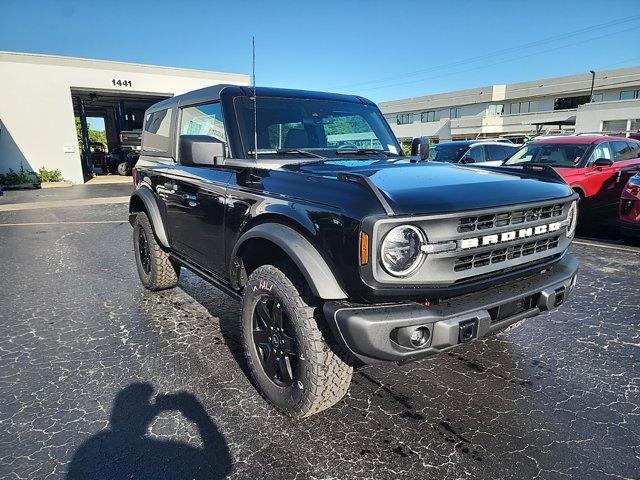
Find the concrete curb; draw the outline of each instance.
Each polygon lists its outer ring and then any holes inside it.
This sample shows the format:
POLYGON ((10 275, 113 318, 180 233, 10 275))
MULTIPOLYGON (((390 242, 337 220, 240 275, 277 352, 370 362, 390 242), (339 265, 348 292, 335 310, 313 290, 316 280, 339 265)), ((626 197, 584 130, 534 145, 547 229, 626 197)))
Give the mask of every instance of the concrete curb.
POLYGON ((86 199, 80 199, 53 201, 34 202, 26 203, 8 204, 0 205, 0 212, 42 209, 66 207, 87 206, 95 205, 118 204, 125 204, 129 202, 130 198, 129 196, 120 196, 118 197, 92 198, 86 199))

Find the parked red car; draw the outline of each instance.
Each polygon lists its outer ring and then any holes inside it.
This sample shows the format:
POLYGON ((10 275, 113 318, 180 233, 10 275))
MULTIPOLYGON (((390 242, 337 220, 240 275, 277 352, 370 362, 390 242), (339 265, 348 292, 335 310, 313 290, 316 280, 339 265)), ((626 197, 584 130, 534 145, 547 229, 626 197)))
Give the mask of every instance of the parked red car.
POLYGON ((624 189, 621 196, 619 213, 620 229, 622 236, 629 239, 640 239, 640 173, 631 178, 624 189))
POLYGON ((534 141, 522 147, 511 157, 503 165, 517 165, 526 163, 536 165, 545 165, 553 167, 563 178, 581 197, 581 210, 583 214, 587 213, 590 217, 604 215, 615 219, 621 193, 629 178, 640 171, 640 141, 621 137, 586 135, 548 137, 534 141))

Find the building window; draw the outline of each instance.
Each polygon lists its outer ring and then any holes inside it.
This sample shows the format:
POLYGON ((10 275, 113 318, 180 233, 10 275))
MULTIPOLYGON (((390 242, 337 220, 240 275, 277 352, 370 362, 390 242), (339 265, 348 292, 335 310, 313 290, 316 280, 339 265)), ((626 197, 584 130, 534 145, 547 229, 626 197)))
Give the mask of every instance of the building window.
POLYGON ((413 123, 413 114, 409 113, 405 113, 407 114, 398 114, 396 118, 396 121, 398 125, 406 124, 410 124, 413 123))
POLYGON ((504 110, 504 104, 490 104, 488 110, 488 115, 491 116, 499 116, 503 114, 504 110))
POLYGON ((520 102, 511 103, 509 107, 509 114, 519 114, 524 113, 535 112, 539 110, 539 101, 524 101, 520 102))
POLYGON ((636 99, 640 98, 640 90, 626 90, 620 92, 620 100, 623 100, 636 99))
POLYGON ((602 102, 604 98, 604 94, 602 93, 594 93, 592 97, 592 102, 602 102))
POLYGON ((625 132, 627 128, 627 120, 608 120, 602 122, 602 132, 614 133, 618 133, 625 132))
POLYGON ((450 108, 450 118, 453 119, 460 118, 461 116, 461 107, 452 107, 454 108, 450 108))
POLYGON ((589 103, 591 99, 589 95, 582 95, 584 96, 565 97, 557 98, 554 103, 554 110, 558 110, 575 109, 579 106, 583 104, 589 103))
POLYGON ((437 120, 435 111, 429 111, 427 112, 422 112, 421 115, 421 122, 433 122, 437 120))
POLYGON ((630 122, 630 130, 632 131, 636 131, 640 130, 640 119, 632 119, 630 122))

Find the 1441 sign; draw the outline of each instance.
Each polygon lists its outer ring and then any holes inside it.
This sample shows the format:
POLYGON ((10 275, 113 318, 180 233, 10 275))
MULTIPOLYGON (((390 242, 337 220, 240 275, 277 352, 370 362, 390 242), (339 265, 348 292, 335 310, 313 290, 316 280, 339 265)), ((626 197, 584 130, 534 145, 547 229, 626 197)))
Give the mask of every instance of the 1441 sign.
POLYGON ((119 86, 130 87, 132 86, 132 82, 133 81, 129 80, 112 79, 112 84, 115 86, 119 86))

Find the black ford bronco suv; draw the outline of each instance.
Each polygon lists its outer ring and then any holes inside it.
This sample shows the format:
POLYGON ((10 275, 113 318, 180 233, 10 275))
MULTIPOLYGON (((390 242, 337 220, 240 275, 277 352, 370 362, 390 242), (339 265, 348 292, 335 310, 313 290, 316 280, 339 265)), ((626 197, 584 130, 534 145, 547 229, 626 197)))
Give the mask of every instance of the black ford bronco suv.
POLYGON ((374 362, 403 362, 418 359, 494 333, 524 319, 555 308, 564 302, 576 282, 577 262, 567 251, 576 227, 577 196, 552 170, 545 167, 465 167, 425 160, 429 154, 426 139, 414 139, 412 156, 403 156, 401 147, 375 103, 357 96, 264 88, 218 85, 158 102, 146 112, 141 155, 134 172, 135 190, 129 202, 135 257, 141 282, 151 291, 176 286, 183 266, 241 302, 239 327, 249 370, 260 393, 286 415, 307 417, 335 404, 347 393, 354 366, 374 362))

